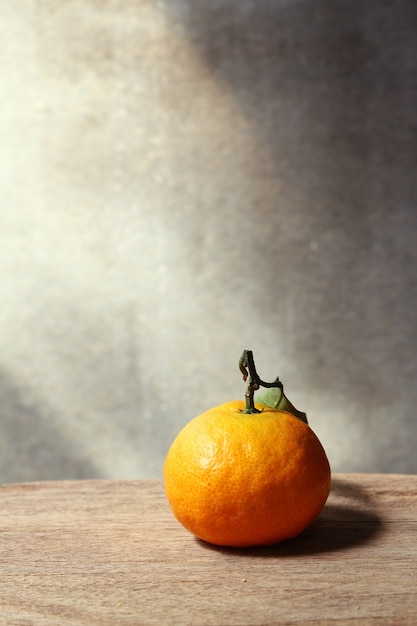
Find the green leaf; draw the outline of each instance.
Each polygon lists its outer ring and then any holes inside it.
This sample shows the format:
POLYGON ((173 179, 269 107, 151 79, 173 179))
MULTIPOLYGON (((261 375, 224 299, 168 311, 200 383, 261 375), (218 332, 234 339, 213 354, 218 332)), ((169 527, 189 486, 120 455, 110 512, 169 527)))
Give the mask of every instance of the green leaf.
POLYGON ((255 402, 256 404, 284 411, 290 413, 305 423, 308 424, 306 413, 297 410, 284 394, 283 389, 276 387, 272 387, 266 389, 258 395, 256 397, 255 402))

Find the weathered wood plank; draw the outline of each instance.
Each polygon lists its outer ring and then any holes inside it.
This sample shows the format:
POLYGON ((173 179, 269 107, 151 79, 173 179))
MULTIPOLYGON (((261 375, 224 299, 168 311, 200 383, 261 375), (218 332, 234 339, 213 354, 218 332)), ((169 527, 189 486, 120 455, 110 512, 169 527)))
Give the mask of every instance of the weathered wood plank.
POLYGON ((331 496, 320 518, 298 538, 272 547, 246 550, 216 548, 196 540, 176 522, 168 508, 160 481, 81 481, 33 483, 0 486, 0 624, 54 626, 166 624, 217 625, 323 624, 352 625, 417 624, 417 476, 339 474, 334 476, 331 496))

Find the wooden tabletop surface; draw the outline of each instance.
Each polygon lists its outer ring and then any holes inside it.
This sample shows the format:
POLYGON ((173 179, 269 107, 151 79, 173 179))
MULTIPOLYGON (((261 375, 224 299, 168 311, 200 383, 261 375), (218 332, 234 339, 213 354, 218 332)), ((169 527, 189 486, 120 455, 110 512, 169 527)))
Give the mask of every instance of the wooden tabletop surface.
POLYGON ((0 626, 46 625, 50 626, 203 625, 228 626, 288 624, 359 625, 417 625, 417 475, 337 474, 333 477, 331 494, 323 512, 310 528, 297 538, 271 547, 245 550, 217 548, 197 540, 177 523, 169 510, 160 481, 65 481, 5 485, 0 487, 0 626))

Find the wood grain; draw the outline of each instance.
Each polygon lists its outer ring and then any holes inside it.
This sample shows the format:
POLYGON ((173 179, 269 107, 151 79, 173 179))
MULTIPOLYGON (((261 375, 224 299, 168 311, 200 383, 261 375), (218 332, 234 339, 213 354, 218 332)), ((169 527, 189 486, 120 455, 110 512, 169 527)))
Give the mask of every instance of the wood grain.
POLYGON ((195 539, 176 522, 168 508, 160 481, 83 481, 31 483, 0 486, 0 626, 47 625, 178 625, 206 626, 294 624, 322 625, 417 625, 417 476, 336 474, 333 479, 331 495, 322 514, 311 527, 296 539, 268 548, 243 550, 215 548, 195 539))

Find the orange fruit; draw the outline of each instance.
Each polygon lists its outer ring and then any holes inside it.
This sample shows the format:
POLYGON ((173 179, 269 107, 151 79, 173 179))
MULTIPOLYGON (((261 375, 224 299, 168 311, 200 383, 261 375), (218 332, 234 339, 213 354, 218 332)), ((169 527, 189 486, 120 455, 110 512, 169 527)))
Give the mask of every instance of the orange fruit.
POLYGON ((167 454, 164 467, 164 482, 167 499, 175 516, 182 525, 197 537, 212 544, 239 547, 271 544, 294 537, 302 531, 317 517, 325 503, 330 490, 330 466, 325 452, 319 440, 310 427, 290 413, 258 405, 263 411, 257 414, 247 414, 240 412, 246 407, 244 402, 232 401, 213 408, 190 421, 175 438, 167 454))

